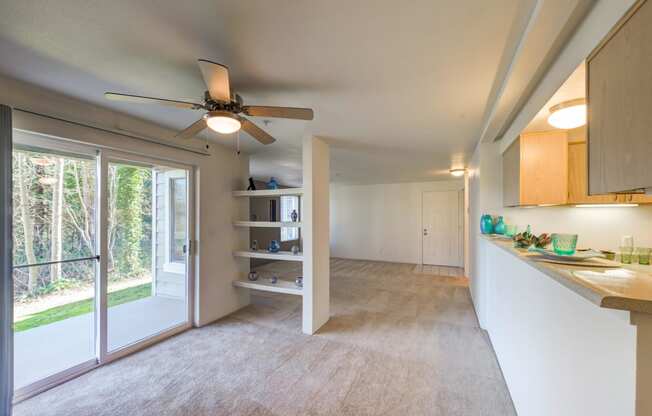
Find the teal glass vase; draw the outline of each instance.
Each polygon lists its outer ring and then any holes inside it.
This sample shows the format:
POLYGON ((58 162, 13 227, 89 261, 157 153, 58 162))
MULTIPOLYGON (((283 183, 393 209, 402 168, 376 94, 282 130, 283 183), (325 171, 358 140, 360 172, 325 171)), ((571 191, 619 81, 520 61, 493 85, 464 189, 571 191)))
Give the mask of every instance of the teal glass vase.
POLYGON ((484 214, 481 218, 480 226, 482 235, 483 234, 492 234, 494 231, 494 227, 493 220, 492 216, 488 214, 484 214))
POLYGON ((497 234, 504 235, 506 230, 506 228, 503 217, 499 215, 498 219, 494 225, 494 233, 497 234))

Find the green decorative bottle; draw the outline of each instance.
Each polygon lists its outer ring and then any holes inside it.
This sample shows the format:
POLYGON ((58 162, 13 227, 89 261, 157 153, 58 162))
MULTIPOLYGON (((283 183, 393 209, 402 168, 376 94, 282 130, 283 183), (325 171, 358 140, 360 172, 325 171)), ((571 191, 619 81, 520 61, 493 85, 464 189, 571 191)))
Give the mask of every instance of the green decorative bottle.
POLYGON ((504 220, 502 216, 499 216, 494 226, 494 233, 497 234, 504 235, 506 230, 504 220))

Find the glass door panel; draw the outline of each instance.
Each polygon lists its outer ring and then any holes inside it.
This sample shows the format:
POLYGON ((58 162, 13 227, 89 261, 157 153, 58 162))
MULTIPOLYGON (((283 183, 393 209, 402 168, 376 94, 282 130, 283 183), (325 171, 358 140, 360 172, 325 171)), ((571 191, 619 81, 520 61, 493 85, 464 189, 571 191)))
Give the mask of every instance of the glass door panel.
POLYGON ((107 218, 108 257, 107 320, 107 350, 111 352, 141 341, 187 321, 187 279, 186 267, 187 217, 187 171, 159 166, 148 166, 113 161, 108 167, 107 218))
MULTIPOLYGON (((13 225, 14 247, 13 259, 14 299, 14 388, 19 389, 96 358, 95 303, 97 259, 95 246, 97 169, 96 160, 85 156, 74 156, 50 150, 30 147, 15 147, 13 153, 13 225)), ((22 132, 17 138, 25 138, 22 132)))

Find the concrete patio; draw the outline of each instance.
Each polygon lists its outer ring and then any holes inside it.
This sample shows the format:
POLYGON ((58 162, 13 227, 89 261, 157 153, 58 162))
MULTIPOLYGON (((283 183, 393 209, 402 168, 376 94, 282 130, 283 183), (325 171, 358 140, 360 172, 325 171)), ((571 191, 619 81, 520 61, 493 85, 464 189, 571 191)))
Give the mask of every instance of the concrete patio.
MULTIPOLYGON (((14 381, 16 390, 74 366, 96 358, 95 341, 94 314, 90 313, 14 334, 14 381)), ((112 307, 108 311, 108 348, 109 352, 131 344, 176 325, 186 321, 186 301, 158 296, 152 296, 112 307)))

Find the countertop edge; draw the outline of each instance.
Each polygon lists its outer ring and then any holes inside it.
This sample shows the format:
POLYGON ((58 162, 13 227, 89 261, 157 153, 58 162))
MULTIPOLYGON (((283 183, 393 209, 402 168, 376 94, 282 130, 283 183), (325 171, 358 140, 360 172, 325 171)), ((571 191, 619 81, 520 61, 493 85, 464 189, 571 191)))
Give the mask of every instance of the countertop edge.
POLYGON ((603 308, 652 314, 652 300, 634 298, 615 295, 606 291, 602 290, 597 286, 585 281, 580 282, 577 278, 572 275, 571 270, 575 267, 570 265, 562 267, 570 269, 567 271, 561 271, 552 266, 548 263, 532 260, 520 255, 518 249, 512 247, 510 242, 501 241, 486 235, 478 234, 482 239, 501 249, 527 264, 594 304, 603 308))

